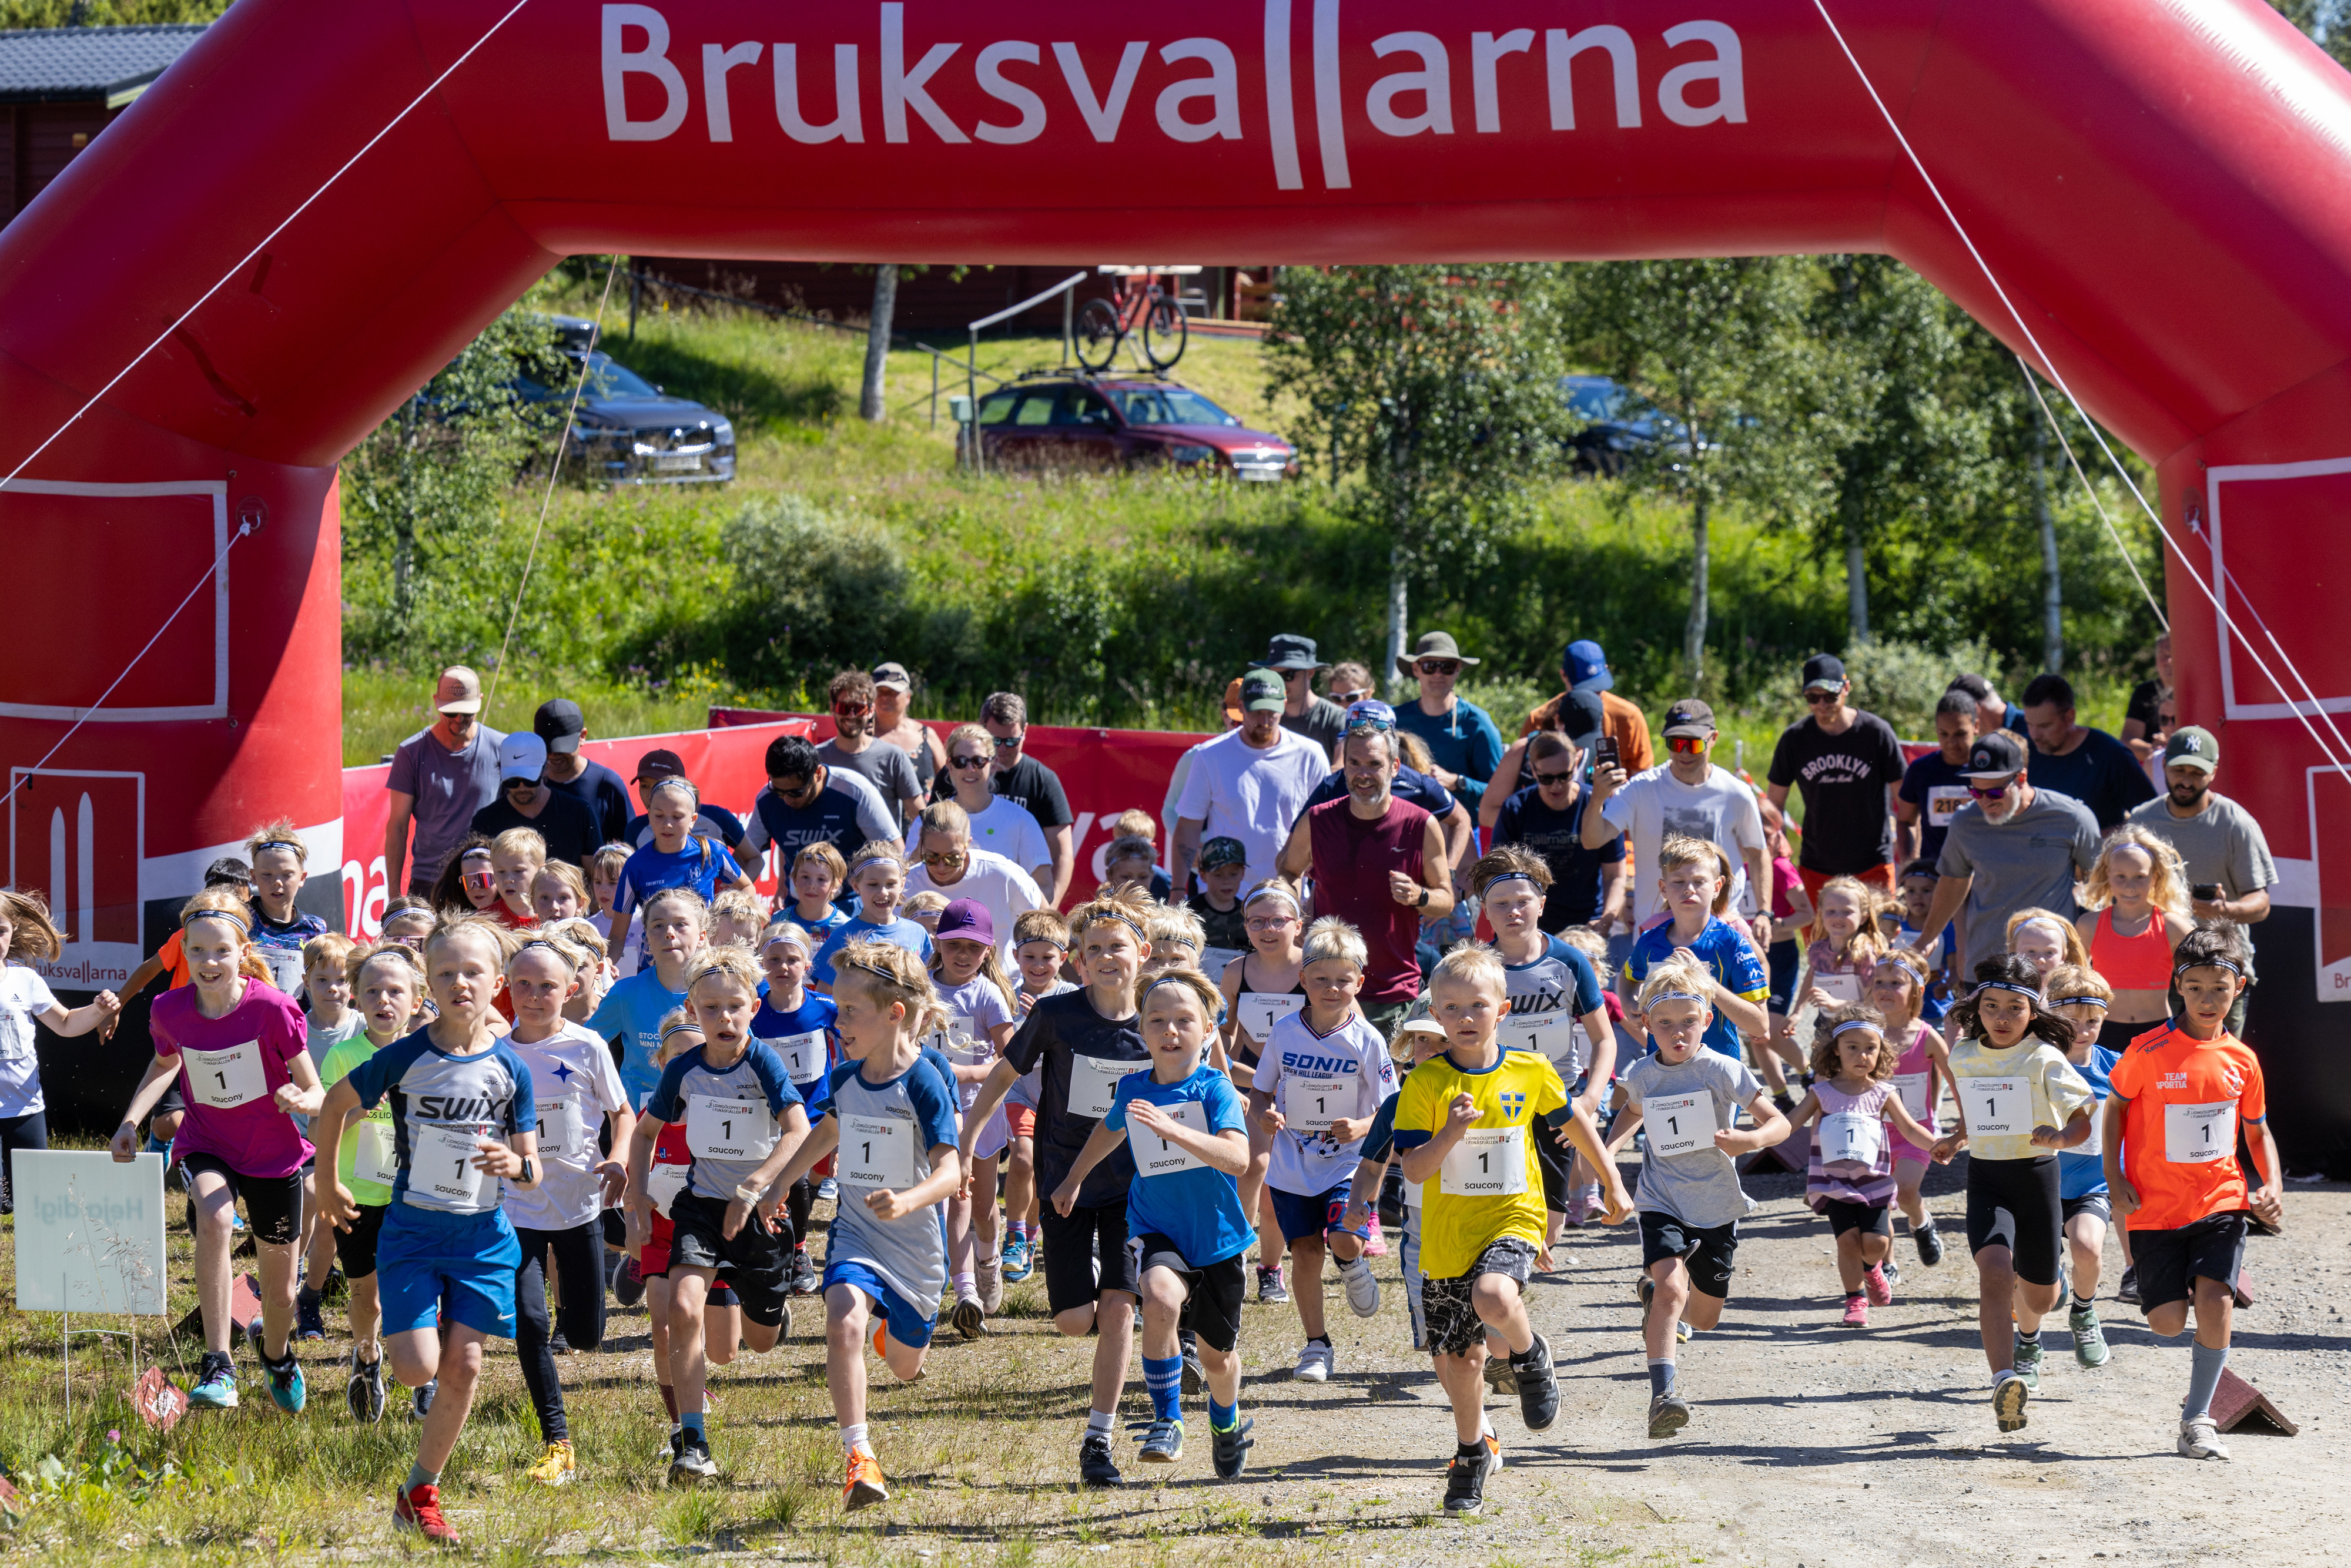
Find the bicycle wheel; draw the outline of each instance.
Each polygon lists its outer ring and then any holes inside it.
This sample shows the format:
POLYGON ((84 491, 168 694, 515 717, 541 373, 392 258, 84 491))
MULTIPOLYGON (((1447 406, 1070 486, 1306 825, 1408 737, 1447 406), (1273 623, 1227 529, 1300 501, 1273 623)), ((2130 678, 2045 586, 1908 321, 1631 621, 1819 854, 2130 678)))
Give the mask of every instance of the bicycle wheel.
POLYGON ((1188 331, 1187 318, 1173 300, 1163 298, 1153 302, 1145 317, 1143 329, 1143 339, 1145 356, 1153 366, 1162 371, 1171 370, 1180 360, 1186 346, 1188 331))
POLYGON ((1074 327, 1074 351, 1081 364, 1092 371, 1104 371, 1112 364, 1123 332, 1117 310, 1109 300, 1098 298, 1088 301, 1080 310, 1074 327))

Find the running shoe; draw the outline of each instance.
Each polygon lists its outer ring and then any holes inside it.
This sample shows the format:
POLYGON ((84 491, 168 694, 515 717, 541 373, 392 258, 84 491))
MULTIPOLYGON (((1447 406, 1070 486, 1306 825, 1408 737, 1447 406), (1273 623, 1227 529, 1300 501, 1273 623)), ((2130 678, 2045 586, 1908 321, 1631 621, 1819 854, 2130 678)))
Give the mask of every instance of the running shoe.
POLYGON ((1182 1421, 1159 1418, 1153 1421, 1139 1450, 1140 1461, 1146 1464, 1174 1464, 1180 1459, 1183 1450, 1184 1427, 1182 1421))
POLYGON ((1645 1271, 1636 1280, 1636 1296, 1645 1310, 1650 1305, 1654 1298, 1656 1287, 1654 1279, 1645 1271))
POLYGON ((1999 1430, 2007 1433, 2022 1429, 2027 1424, 2027 1408, 2030 1388, 2024 1378, 2013 1372, 2001 1375, 1995 1385, 1993 1402, 1999 1430))
POLYGON ((266 1378, 273 1400, 280 1409, 290 1415, 299 1415, 307 1405, 307 1386, 302 1368, 289 1347, 287 1356, 280 1363, 263 1362, 266 1378))
POLYGON ((305 1286, 298 1291, 296 1337, 302 1340, 319 1340, 325 1338, 322 1307, 322 1293, 305 1286))
POLYGON ((1482 1427, 1480 1435, 1489 1455, 1489 1479, 1501 1472, 1504 1467, 1504 1453, 1498 1436, 1489 1424, 1482 1427))
POLYGON ((443 1514, 439 1489, 433 1485, 421 1485, 396 1492, 393 1520, 396 1529, 414 1531, 432 1543, 455 1546, 460 1543, 460 1538, 443 1514))
POLYGON ((1865 1269, 1864 1287, 1869 1304, 1876 1306, 1890 1305, 1893 1299, 1891 1283, 1881 1268, 1873 1267, 1865 1269))
POLYGON ((1031 1249, 1025 1233, 1015 1231, 1007 1239, 1002 1256, 1002 1276, 1005 1285, 1019 1284, 1029 1278, 1032 1270, 1031 1249))
POLYGON ((1198 1355, 1196 1334, 1188 1330, 1179 1331, 1179 1349, 1182 1362, 1181 1390, 1186 1396, 1196 1397, 1206 1390, 1206 1369, 1198 1355))
POLYGON ((635 1257, 623 1254, 620 1256, 611 1276, 611 1291, 614 1301, 623 1308, 633 1307, 643 1301, 645 1294, 646 1284, 635 1257))
POLYGON ((1334 1351, 1327 1342, 1309 1341, 1301 1349, 1293 1369, 1293 1379, 1319 1384, 1326 1382, 1334 1367, 1334 1351))
POLYGON ((1842 1326, 1853 1328, 1866 1328, 1869 1322, 1867 1300, 1864 1294, 1856 1292, 1846 1296, 1841 1322, 1842 1326))
POLYGON ((1107 1434, 1089 1431, 1082 1439, 1080 1456, 1080 1474, 1082 1486, 1093 1488, 1114 1488, 1122 1486, 1123 1479, 1113 1458, 1111 1439, 1107 1434))
POLYGON ((549 1341, 549 1350, 551 1354, 565 1355, 572 1354, 572 1349, 561 1329, 558 1327, 551 1331, 549 1341))
POLYGON ((351 1372, 347 1384, 347 1403, 355 1420, 365 1425, 380 1423, 387 1403, 387 1390, 381 1356, 371 1362, 362 1362, 355 1346, 350 1356, 351 1372))
POLYGON ((548 1444, 541 1458, 526 1471, 526 1479, 548 1487, 560 1487, 569 1484, 575 1478, 576 1469, 572 1446, 568 1439, 555 1439, 548 1444))
POLYGON ((1379 1217, 1374 1213, 1369 1217, 1364 1255, 1374 1258, 1384 1257, 1388 1254, 1389 1249, 1384 1240, 1379 1217))
POLYGON ((421 1423, 430 1411, 437 1390, 437 1377, 413 1391, 411 1418, 421 1423))
POLYGON ((802 1246, 794 1249, 789 1268, 788 1288, 790 1294, 804 1297, 817 1294, 820 1288, 820 1275, 806 1248, 802 1246))
POLYGON ((1253 1445, 1253 1439, 1249 1435, 1253 1428, 1253 1418, 1244 1417, 1234 1427, 1225 1430, 1211 1428, 1212 1454, 1215 1472, 1219 1479, 1235 1479, 1243 1473, 1248 1451, 1253 1445))
POLYGON ((1448 1513, 1472 1515, 1481 1512, 1484 1505, 1483 1490, 1489 1469, 1489 1457, 1481 1445, 1477 1452, 1467 1455, 1457 1453, 1448 1466, 1444 1507, 1448 1513))
POLYGON ((1898 1286, 1901 1281, 1901 1276, 1898 1264, 1890 1255, 1879 1266, 1879 1270, 1888 1286, 1898 1286))
POLYGON ((2015 1343, 2013 1366, 2016 1375, 2022 1379, 2027 1388, 2037 1390, 2043 1357, 2043 1345, 2037 1341, 2027 1342, 2020 1336, 2015 1343))
POLYGON ((872 1504, 887 1501, 890 1496, 877 1457, 862 1447, 852 1448, 847 1457, 842 1497, 844 1511, 852 1511, 872 1504))
POLYGON ((838 1186, 835 1177, 828 1176, 821 1179, 815 1190, 814 1197, 818 1201, 836 1201, 838 1197, 838 1186))
POLYGON ((1359 1318, 1369 1318, 1376 1315, 1379 1308, 1380 1293, 1378 1282, 1366 1258, 1359 1257, 1350 1262, 1342 1262, 1339 1270, 1350 1308, 1359 1318))
POLYGON ((234 1366, 228 1356, 208 1352, 199 1368, 198 1381, 189 1393, 189 1402, 192 1407, 232 1409, 238 1407, 239 1396, 234 1366))
POLYGON ((1523 1358, 1512 1357, 1511 1364, 1524 1427, 1532 1433, 1547 1430, 1555 1421, 1560 1405, 1560 1396, 1550 1346, 1545 1337, 1536 1333, 1530 1350, 1523 1358))
POLYGON ((2106 1364, 2111 1353, 2104 1336, 2102 1326, 2094 1305, 2073 1307, 2069 1312, 2067 1322, 2078 1364, 2085 1368, 2095 1368, 2106 1364))
POLYGON ((2209 1413, 2182 1422, 2179 1429, 2178 1452, 2189 1458, 2229 1460, 2231 1457, 2230 1450, 2219 1438, 2216 1422, 2209 1413))
POLYGON ((1498 1396, 1510 1396, 1518 1391, 1515 1375, 1509 1360, 1506 1345, 1489 1333, 1486 1341, 1487 1356, 1484 1366, 1484 1381, 1489 1390, 1498 1396))
POLYGON ((1918 1257, 1923 1265, 1930 1268, 1938 1266, 1944 1252, 1942 1240, 1937 1228, 1930 1227, 1925 1230, 1913 1229, 1912 1236, 1918 1257))
POLYGON ((957 1297, 950 1313, 950 1325, 965 1342, 969 1342, 980 1337, 985 1331, 985 1312, 977 1295, 957 1297))
POLYGON ((2125 1269, 2115 1297, 2121 1303, 2134 1306, 2141 1304, 2135 1264, 2125 1269))
POLYGON ((681 1429, 667 1475, 671 1486, 695 1486, 705 1480, 716 1479, 719 1472, 711 1454, 706 1437, 681 1429))
POLYGON ((1258 1298, 1260 1304, 1273 1305, 1290 1303, 1290 1296, 1284 1284, 1281 1269, 1278 1268, 1260 1268, 1257 1270, 1258 1298))
POLYGON ((1648 1410, 1648 1436, 1654 1439, 1667 1437, 1677 1432, 1687 1424, 1691 1415, 1690 1406, 1676 1391, 1668 1390, 1654 1396, 1648 1410))
POLYGON ((976 1281, 980 1304, 985 1313, 992 1317, 1000 1312, 1004 1296, 1004 1287, 999 1259, 996 1254, 990 1253, 978 1259, 976 1265, 976 1281))

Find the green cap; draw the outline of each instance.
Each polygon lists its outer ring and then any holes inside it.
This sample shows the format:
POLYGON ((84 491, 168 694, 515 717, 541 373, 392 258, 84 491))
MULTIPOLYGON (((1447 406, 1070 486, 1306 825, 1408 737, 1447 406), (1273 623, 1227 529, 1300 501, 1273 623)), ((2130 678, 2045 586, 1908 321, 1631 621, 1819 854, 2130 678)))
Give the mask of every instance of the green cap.
POLYGON ((1250 671, 1243 676, 1240 685, 1241 706, 1245 711, 1281 710, 1287 706, 1286 685, 1281 676, 1270 669, 1259 668, 1250 671))
POLYGON ((2177 765, 2196 768, 2209 774, 2216 770, 2219 764, 2219 750, 2217 739, 2210 731, 2200 727, 2189 726, 2174 731, 2168 740, 2164 751, 2164 764, 2167 768, 2177 765))

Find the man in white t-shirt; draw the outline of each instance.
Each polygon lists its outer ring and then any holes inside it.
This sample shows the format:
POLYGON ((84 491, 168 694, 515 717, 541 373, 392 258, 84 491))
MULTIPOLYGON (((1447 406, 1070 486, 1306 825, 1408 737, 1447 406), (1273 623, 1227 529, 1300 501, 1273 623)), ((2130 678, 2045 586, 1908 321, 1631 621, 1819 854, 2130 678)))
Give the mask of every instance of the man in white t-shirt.
POLYGON ((927 806, 917 820, 915 843, 905 884, 905 896, 936 890, 952 901, 967 898, 979 903, 989 910, 1008 971, 1013 971, 1014 924, 1019 915, 1048 905, 1036 879, 1008 857, 973 844, 967 814, 955 801, 940 801, 927 806))
MULTIPOLYGON (((991 735, 978 725, 957 725, 947 737, 946 775, 951 784, 953 802, 961 809, 970 843, 1002 856, 1030 874, 1040 889, 1051 886, 1054 874, 1051 845, 1036 816, 1016 798, 993 792, 991 779, 994 751, 991 735)), ((904 836, 909 862, 919 852, 924 818, 919 817, 904 836)), ((998 923, 1003 930, 1009 932, 1009 919, 998 923)), ((910 882, 907 894, 919 890, 910 882)))
POLYGON ((1280 725, 1289 697, 1282 678, 1269 669, 1253 669, 1241 682, 1241 727, 1195 748, 1179 801, 1168 867, 1172 879, 1171 902, 1182 903, 1193 859, 1206 838, 1228 837, 1239 841, 1249 852, 1244 889, 1275 874, 1276 859, 1298 816, 1328 772, 1327 756, 1313 742, 1280 725))
POLYGON ((1599 850, 1619 832, 1629 833, 1638 872, 1631 903, 1635 929, 1643 929, 1664 912, 1655 876, 1659 847, 1667 832, 1714 841, 1729 855, 1734 871, 1731 908, 1755 926, 1759 945, 1769 947, 1769 909, 1759 909, 1752 892, 1770 888, 1766 843, 1755 793, 1734 774, 1709 762, 1717 734, 1709 705, 1690 697, 1675 704, 1666 716, 1667 762, 1629 779, 1619 765, 1596 766, 1580 831, 1585 848, 1599 850))

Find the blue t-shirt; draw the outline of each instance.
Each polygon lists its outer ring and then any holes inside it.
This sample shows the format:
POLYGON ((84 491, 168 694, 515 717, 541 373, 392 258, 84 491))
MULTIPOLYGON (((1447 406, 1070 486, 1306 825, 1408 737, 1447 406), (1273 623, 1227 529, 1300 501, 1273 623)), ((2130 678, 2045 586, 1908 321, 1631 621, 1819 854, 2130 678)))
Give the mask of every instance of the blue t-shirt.
POLYGON ((935 1060, 935 1051, 925 1051, 902 1073, 877 1084, 866 1081, 863 1063, 849 1061, 829 1076, 825 1111, 841 1122, 836 1172, 843 1191, 827 1244, 828 1265, 852 1259, 872 1268, 890 1288, 925 1315, 935 1315, 948 1280, 945 1200, 885 1222, 876 1216, 856 1189, 878 1190, 869 1176, 884 1176, 878 1189, 904 1191, 930 1177, 932 1150, 957 1145, 955 1081, 935 1060), (898 1124, 905 1127, 909 1147, 867 1164, 857 1156, 874 1153, 867 1137, 883 1135, 889 1129, 873 1124, 898 1124))
POLYGON ((390 1093, 395 1135, 395 1175, 392 1203, 453 1214, 497 1213, 501 1207, 502 1181, 472 1166, 477 1138, 487 1136, 502 1142, 536 1124, 535 1098, 529 1069, 509 1041, 500 1038, 486 1051, 459 1057, 434 1046, 423 1028, 376 1051, 347 1074, 363 1109, 371 1109, 390 1093))
POLYGON ((933 953, 931 935, 918 922, 902 916, 881 925, 858 917, 845 922, 828 936, 813 959, 810 974, 813 981, 830 988, 835 981, 832 958, 849 940, 859 938, 885 940, 912 951, 927 964, 933 953))
MULTIPOLYGON (((1724 988, 1761 1006, 1769 997, 1769 978, 1764 964, 1744 934, 1718 916, 1713 918, 1687 946, 1724 988)), ((1667 921, 1641 934, 1625 965, 1625 998, 1633 998, 1650 967, 1672 956, 1677 945, 1672 935, 1672 921, 1667 921)), ((1743 1051, 1739 1032, 1719 1007, 1703 1035, 1707 1048, 1743 1061, 1743 1051)))
POLYGON ((799 1006, 788 1011, 778 1010, 768 998, 763 982, 761 1003, 749 1026, 752 1036, 768 1043, 783 1060, 788 1076, 813 1113, 827 1094, 826 1081, 834 1065, 833 1028, 839 1009, 832 999, 804 988, 799 1006))
POLYGON ((841 896, 841 901, 827 904, 825 915, 814 921, 799 913, 796 900, 786 900, 769 924, 787 923, 809 934, 819 946, 852 918, 850 909, 843 904, 853 900, 853 896, 844 889, 841 896))
MULTIPOLYGON (((1147 1160, 1140 1159, 1127 1195, 1127 1229, 1130 1236, 1155 1233, 1165 1236, 1196 1270, 1243 1253, 1254 1234, 1240 1203, 1235 1176, 1204 1165, 1158 1175, 1146 1174, 1147 1160)), ((1126 1133, 1125 1106, 1138 1099, 1164 1106, 1189 1103, 1201 1104, 1209 1133, 1246 1129, 1246 1107, 1229 1078, 1203 1063, 1190 1076, 1174 1084, 1158 1083, 1148 1067, 1121 1080, 1102 1124, 1126 1133)))
MULTIPOLYGON (((2073 1199, 2107 1191, 2102 1153, 2064 1150, 2059 1153, 2061 1199, 2073 1199)), ((2071 1064, 2097 1097, 2090 1108, 2094 1127, 2094 1136, 2087 1147, 2095 1148, 2104 1130, 2104 1101, 2111 1094, 2110 1071, 2121 1054, 2093 1043, 2084 1062, 2071 1064)))
POLYGON ((1472 808, 1481 802, 1486 782, 1498 768, 1504 749, 1499 730, 1490 716, 1475 705, 1457 698, 1454 708, 1444 716, 1431 716, 1423 712, 1416 701, 1408 701, 1396 707, 1397 727, 1420 737, 1428 747, 1435 765, 1461 777, 1454 791, 1472 808))
POLYGON ((619 881, 616 903, 633 911, 641 907, 654 894, 674 888, 689 887, 707 902, 715 897, 720 883, 730 884, 745 880, 731 855, 710 839, 690 835, 685 845, 675 852, 664 852, 651 843, 633 851, 624 864, 619 881))
POLYGON ((686 1000, 684 991, 671 991, 662 985, 650 964, 611 986, 586 1026, 602 1040, 621 1039, 620 1072, 632 1109, 643 1112, 662 1071, 656 1063, 661 1019, 686 1000))
MULTIPOLYGON (((1424 809, 1441 822, 1452 813, 1458 803, 1452 794, 1436 779, 1408 767, 1400 766, 1391 786, 1392 796, 1424 809)), ((1334 769, 1318 785, 1306 802, 1307 808, 1345 798, 1347 791, 1344 772, 1334 769)))

